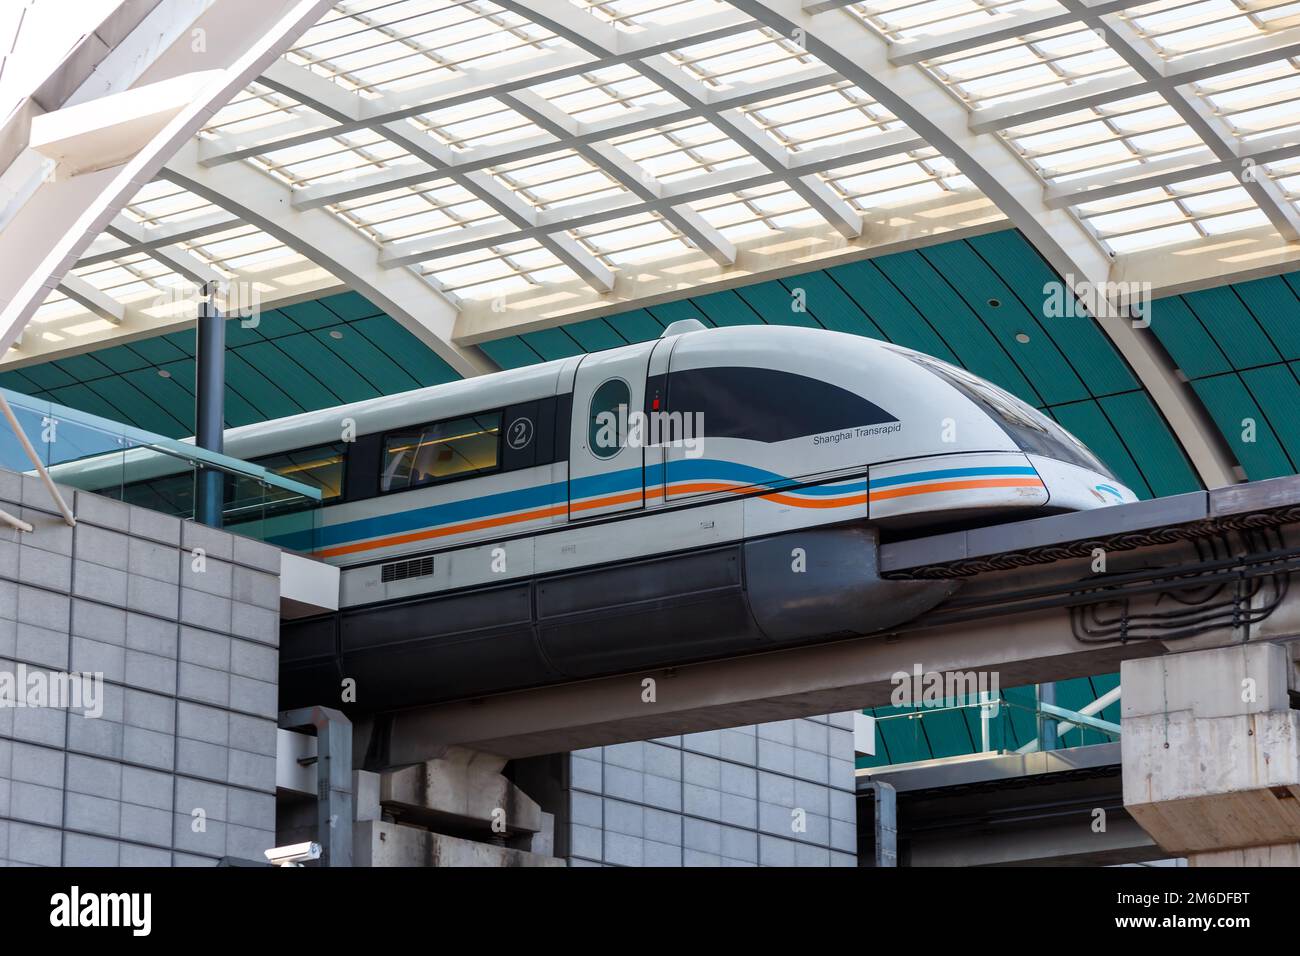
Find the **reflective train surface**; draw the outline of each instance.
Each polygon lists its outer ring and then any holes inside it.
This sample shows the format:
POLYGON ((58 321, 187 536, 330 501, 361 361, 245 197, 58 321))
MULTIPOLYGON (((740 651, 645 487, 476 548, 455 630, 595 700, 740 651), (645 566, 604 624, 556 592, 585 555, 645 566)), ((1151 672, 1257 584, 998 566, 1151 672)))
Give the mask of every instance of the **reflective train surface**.
POLYGON ((360 711, 382 710, 884 631, 933 607, 951 592, 950 583, 881 580, 876 571, 877 538, 1135 501, 1135 497, 1080 441, 1026 403, 968 372, 907 349, 839 332, 775 326, 715 328, 687 320, 651 341, 227 431, 225 452, 323 489, 326 504, 310 532, 289 514, 262 523, 269 541, 343 566, 341 612, 283 624, 281 647, 281 708, 337 701, 342 678, 355 678, 360 711))

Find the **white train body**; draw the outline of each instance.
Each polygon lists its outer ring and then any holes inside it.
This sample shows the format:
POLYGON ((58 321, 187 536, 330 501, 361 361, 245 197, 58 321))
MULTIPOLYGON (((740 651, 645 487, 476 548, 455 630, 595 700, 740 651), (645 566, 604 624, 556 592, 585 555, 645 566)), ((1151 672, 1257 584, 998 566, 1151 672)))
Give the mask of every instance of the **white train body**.
POLYGON ((1074 437, 1025 403, 968 373, 910 350, 843 333, 771 325, 708 329, 689 322, 651 341, 228 431, 225 453, 247 460, 323 445, 345 449, 343 493, 321 510, 311 533, 292 515, 264 522, 269 541, 342 565, 343 618, 309 624, 297 642, 285 632, 286 687, 336 686, 335 675, 369 673, 387 688, 382 706, 401 706, 446 697, 611 672, 886 628, 928 608, 948 592, 928 585, 902 589, 874 574, 874 535, 1135 501, 1135 497, 1074 437), (634 413, 678 424, 667 445, 646 445, 634 413), (820 576, 811 584, 790 575, 798 548, 820 576), (611 410, 630 424, 612 443, 608 416, 611 410), (450 631, 428 622, 449 616, 466 623, 450 631), (474 682, 475 672, 495 667, 496 679, 474 682), (393 681, 394 668, 423 676, 393 681), (822 608, 801 618, 793 608, 822 608))
MULTIPOLYGON (((1016 398, 964 371, 904 349, 837 332, 764 326, 691 331, 658 340, 232 430, 227 434, 226 453, 246 460, 338 440, 348 428, 360 436, 502 411, 497 462, 486 472, 324 507, 315 542, 289 533, 278 542, 348 567, 379 565, 399 556, 455 551, 470 543, 505 544, 509 576, 556 570, 803 527, 858 520, 882 526, 943 524, 987 514, 1087 509, 1136 499, 1068 432, 1016 398), (664 424, 669 446, 624 445, 601 458, 589 448, 592 393, 611 378, 627 382, 630 408, 664 424), (556 397, 571 396, 567 434, 550 438, 557 449, 543 464, 505 469, 510 426, 529 445, 546 441, 546 426, 518 409, 556 397), (675 382, 696 374, 687 407, 672 393, 675 382), (631 522, 622 530, 581 531, 599 518, 631 522), (703 436, 690 430, 702 420, 703 436), (690 519, 673 514, 689 507, 690 519)), ((413 581, 375 599, 496 579, 489 562, 470 559, 417 585, 413 581)), ((368 588, 351 584, 347 603, 355 603, 368 588)))

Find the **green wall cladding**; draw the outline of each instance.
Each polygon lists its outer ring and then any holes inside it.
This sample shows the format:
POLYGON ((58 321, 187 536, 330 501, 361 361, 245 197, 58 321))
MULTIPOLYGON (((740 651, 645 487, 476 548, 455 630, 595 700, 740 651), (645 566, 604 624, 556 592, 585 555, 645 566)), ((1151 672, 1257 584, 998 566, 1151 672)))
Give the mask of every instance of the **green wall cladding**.
POLYGON ((1152 329, 1187 378, 1247 476, 1253 480, 1300 472, 1300 375, 1300 273, 1290 273, 1157 300, 1152 308, 1152 329))
MULTIPOLYGON (((358 294, 349 292, 262 312, 256 326, 248 327, 233 319, 227 323, 225 417, 229 428, 454 380, 456 373, 402 326, 358 294)), ((194 331, 186 330, 0 374, 0 386, 114 419, 172 437, 193 435, 194 331)))

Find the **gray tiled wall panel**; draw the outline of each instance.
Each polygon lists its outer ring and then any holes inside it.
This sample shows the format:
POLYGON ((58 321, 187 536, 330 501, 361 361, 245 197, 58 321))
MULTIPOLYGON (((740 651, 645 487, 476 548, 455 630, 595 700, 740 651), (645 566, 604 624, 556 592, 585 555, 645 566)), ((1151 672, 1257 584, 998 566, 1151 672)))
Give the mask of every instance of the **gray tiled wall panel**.
POLYGON ((585 750, 568 755, 568 852, 571 866, 856 866, 856 810, 854 793, 852 713, 704 732, 585 750))
MULTIPOLYGON (((274 841, 274 794, 278 655, 279 553, 271 547, 110 500, 65 489, 79 521, 74 528, 64 524, 36 479, 0 472, 0 506, 34 524, 32 534, 0 529, 0 671, 83 671, 103 675, 102 714, 94 718, 74 709, 0 707, 0 865, 211 866, 225 855, 257 860, 274 841)), ((599 787, 602 765, 596 759, 588 783, 599 787)))

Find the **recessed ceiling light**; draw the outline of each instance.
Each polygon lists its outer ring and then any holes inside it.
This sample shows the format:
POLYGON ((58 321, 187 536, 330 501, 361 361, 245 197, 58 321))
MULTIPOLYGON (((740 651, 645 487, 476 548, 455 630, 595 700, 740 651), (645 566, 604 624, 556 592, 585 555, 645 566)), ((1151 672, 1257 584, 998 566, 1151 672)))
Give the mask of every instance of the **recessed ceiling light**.
POLYGON ((1017 332, 1015 336, 1016 341, 1021 344, 1026 344, 1030 342, 1030 336, 1023 332, 1017 332))
POLYGON ((343 337, 343 332, 338 330, 331 330, 329 333, 330 337, 336 340, 341 340, 343 337))
POLYGON ((991 298, 987 300, 989 306, 995 308, 1000 307, 1001 303, 999 299, 995 298, 991 298))
POLYGON ((158 369, 158 375, 164 379, 168 379, 172 377, 171 372, 165 369, 158 369))

